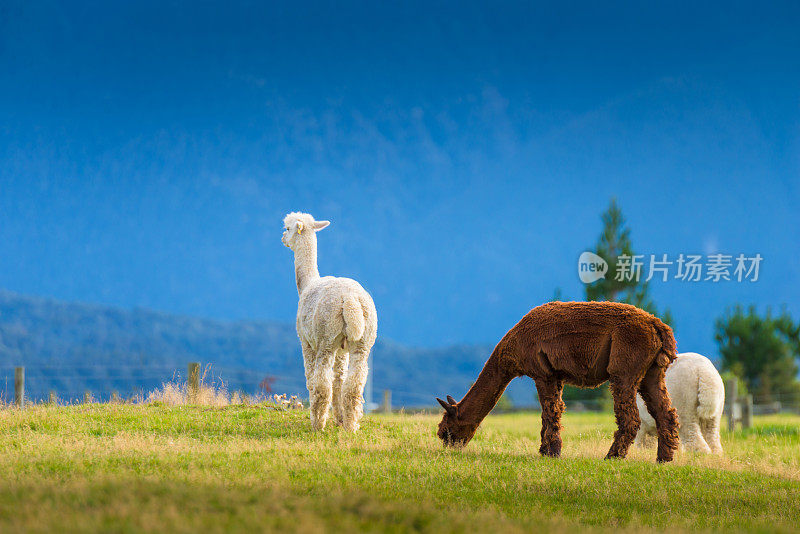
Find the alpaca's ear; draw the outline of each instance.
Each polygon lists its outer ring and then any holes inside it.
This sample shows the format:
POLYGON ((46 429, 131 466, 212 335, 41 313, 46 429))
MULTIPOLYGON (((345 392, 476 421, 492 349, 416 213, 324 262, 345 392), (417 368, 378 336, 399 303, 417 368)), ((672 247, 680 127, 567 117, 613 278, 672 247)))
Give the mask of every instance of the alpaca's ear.
POLYGON ((453 397, 449 395, 447 395, 447 401, 452 405, 457 405, 457 403, 453 397))
POLYGON ((449 404, 443 400, 437 397, 436 399, 439 403, 445 410, 449 415, 455 416, 456 414, 456 406, 451 404, 449 404))
POLYGON ((331 221, 315 221, 314 224, 314 229, 315 231, 319 231, 323 229, 329 225, 331 221))
POLYGON ((302 222, 301 221, 297 221, 296 226, 298 235, 301 235, 304 228, 304 226, 302 222))

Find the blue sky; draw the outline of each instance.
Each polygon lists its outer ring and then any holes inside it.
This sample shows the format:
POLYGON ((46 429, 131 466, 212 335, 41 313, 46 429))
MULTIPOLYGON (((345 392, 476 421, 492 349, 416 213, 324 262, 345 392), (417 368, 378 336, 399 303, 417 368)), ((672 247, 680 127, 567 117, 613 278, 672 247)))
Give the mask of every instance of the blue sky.
POLYGON ((293 322, 296 304, 291 253, 279 244, 283 214, 299 209, 333 222, 319 237, 321 273, 356 277, 376 298, 381 335, 409 344, 494 343, 530 308, 549 299, 557 286, 569 300, 584 298, 576 267, 578 254, 594 245, 601 228, 599 216, 615 195, 630 224, 637 253, 760 253, 765 258, 758 283, 653 283, 655 302, 673 312, 679 349, 715 354, 713 322, 728 306, 738 303, 787 308, 800 319, 800 19, 798 4, 728 3, 705 7, 680 2, 661 6, 607 3, 533 4, 329 3, 297 4, 137 2, 101 3, 5 2, 0 13, 0 288, 26 293, 227 319, 256 318, 293 322))

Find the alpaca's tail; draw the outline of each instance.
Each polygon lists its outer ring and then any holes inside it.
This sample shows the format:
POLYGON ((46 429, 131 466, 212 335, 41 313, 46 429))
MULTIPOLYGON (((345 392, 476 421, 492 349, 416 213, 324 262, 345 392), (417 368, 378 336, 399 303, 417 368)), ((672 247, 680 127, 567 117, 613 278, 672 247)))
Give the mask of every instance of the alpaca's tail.
POLYGON ((654 318, 653 325, 661 341, 662 345, 661 349, 657 355, 656 362, 660 367, 666 367, 677 358, 677 354, 676 343, 672 329, 658 318, 654 318))
POLYGON ((716 390, 707 387, 703 387, 702 380, 698 392, 698 397, 697 416, 701 419, 714 419, 723 411, 724 396, 719 396, 716 390))
MULTIPOLYGON (((701 368, 697 369, 698 377, 698 399, 697 414, 700 419, 716 419, 722 413, 725 398, 724 391, 724 384, 721 378, 715 369, 711 370, 706 370, 701 368)), ((709 361, 708 365, 713 366, 709 361)))
POLYGON ((355 341, 361 339, 364 334, 365 328, 365 323, 363 309, 357 297, 348 294, 343 301, 343 316, 345 324, 345 333, 349 341, 355 341))

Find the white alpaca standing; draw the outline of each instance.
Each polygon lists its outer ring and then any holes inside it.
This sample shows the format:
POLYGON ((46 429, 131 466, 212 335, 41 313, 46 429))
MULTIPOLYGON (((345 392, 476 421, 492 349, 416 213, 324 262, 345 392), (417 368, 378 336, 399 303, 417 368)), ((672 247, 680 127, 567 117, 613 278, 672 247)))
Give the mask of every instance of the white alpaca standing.
MULTIPOLYGON (((677 412, 679 420, 679 434, 682 446, 689 451, 722 453, 719 431, 725 396, 723 382, 717 370, 709 359, 697 353, 681 353, 673 363, 667 368, 665 382, 673 406, 677 412)), ((641 397, 637 393, 637 404, 641 421, 641 425, 635 441, 639 446, 644 446, 647 437, 656 434, 655 420, 648 413, 641 397)))
POLYGON ((297 319, 297 332, 301 342, 307 386, 310 396, 312 426, 319 430, 324 429, 332 402, 335 421, 349 431, 357 431, 363 412, 363 392, 368 372, 368 356, 377 336, 377 313, 371 296, 353 279, 328 276, 320 277, 317 265, 317 243, 316 232, 329 225, 329 221, 317 221, 309 214, 295 212, 285 216, 282 243, 294 251, 296 280, 299 296, 297 319))

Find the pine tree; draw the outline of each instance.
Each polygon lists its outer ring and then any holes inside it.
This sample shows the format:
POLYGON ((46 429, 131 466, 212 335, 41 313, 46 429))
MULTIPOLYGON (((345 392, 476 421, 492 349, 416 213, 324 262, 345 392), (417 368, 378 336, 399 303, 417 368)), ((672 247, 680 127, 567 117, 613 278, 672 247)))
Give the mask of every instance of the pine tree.
POLYGON ((626 226, 624 217, 615 198, 611 198, 608 210, 601 215, 603 229, 595 248, 594 253, 603 258, 608 263, 608 269, 606 277, 585 286, 586 294, 586 300, 593 301, 603 300, 628 303, 661 317, 666 323, 671 324, 672 318, 668 309, 662 314, 658 314, 657 309, 649 294, 649 285, 645 280, 647 274, 643 271, 638 280, 635 276, 630 280, 617 280, 616 274, 619 270, 621 256, 631 257, 635 256, 630 236, 630 229, 626 226))

